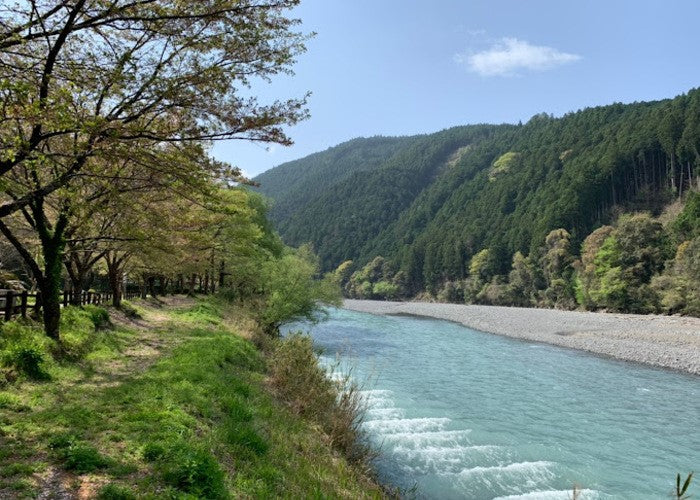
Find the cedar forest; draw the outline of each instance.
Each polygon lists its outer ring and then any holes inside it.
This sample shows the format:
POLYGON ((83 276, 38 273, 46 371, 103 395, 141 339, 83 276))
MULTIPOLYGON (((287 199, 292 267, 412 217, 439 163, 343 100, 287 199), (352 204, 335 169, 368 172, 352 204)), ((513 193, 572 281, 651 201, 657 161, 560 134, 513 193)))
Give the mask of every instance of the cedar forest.
POLYGON ((312 243, 325 270, 334 270, 348 297, 380 299, 421 298, 440 301, 647 313, 651 312, 700 314, 700 139, 700 89, 669 100, 604 106, 574 112, 558 118, 539 113, 525 124, 463 126, 417 137, 357 139, 267 171, 256 178, 262 192, 274 200, 271 216, 288 244, 312 243))

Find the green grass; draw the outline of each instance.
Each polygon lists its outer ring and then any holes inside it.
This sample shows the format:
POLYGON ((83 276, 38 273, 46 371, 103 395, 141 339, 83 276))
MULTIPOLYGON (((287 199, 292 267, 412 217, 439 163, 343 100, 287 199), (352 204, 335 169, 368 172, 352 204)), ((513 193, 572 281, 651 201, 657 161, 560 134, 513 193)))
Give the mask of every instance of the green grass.
MULTIPOLYGON (((41 489, 41 479, 52 469, 68 475, 77 489, 84 480, 96 484, 95 497, 108 499, 151 498, 265 498, 269 497, 318 498, 345 498, 382 497, 382 491, 330 447, 329 440, 318 427, 295 415, 272 396, 266 382, 266 363, 259 351, 230 326, 221 302, 209 299, 182 310, 157 309, 159 314, 167 313, 171 320, 142 332, 119 326, 107 331, 95 330, 98 322, 91 319, 92 339, 76 335, 71 351, 75 356, 51 358, 46 366, 51 380, 36 380, 25 377, 0 389, 0 498, 32 497, 41 489)), ((84 317, 70 319, 73 330, 80 332, 87 328, 84 317)), ((147 319, 154 308, 141 302, 138 309, 147 319)))

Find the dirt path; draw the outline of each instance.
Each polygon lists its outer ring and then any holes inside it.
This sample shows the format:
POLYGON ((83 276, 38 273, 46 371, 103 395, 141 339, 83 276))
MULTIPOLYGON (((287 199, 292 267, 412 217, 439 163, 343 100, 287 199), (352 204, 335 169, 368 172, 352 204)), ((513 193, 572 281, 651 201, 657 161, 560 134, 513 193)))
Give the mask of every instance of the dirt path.
MULTIPOLYGON (((144 312, 143 317, 133 318, 116 309, 109 308, 110 319, 116 327, 124 327, 135 333, 122 352, 122 357, 96 364, 94 372, 87 378, 77 380, 65 385, 65 390, 70 391, 72 387, 103 389, 118 386, 135 374, 143 373, 168 351, 177 345, 177 341, 166 337, 163 333, 172 319, 166 312, 189 307, 195 304, 195 300, 187 297, 169 297, 156 301, 150 301, 140 308, 144 312)), ((77 476, 54 466, 50 466, 36 477, 40 486, 37 498, 41 500, 65 500, 94 498, 98 490, 106 481, 97 474, 77 476)))

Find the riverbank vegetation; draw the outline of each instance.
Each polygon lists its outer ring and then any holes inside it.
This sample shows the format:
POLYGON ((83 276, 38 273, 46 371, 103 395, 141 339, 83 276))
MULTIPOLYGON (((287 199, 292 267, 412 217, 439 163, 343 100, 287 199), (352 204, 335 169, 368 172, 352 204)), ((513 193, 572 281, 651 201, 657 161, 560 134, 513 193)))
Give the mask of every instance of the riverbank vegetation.
POLYGON ((267 205, 238 168, 213 158, 209 152, 217 140, 241 140, 289 145, 285 127, 307 118, 306 95, 261 104, 250 87, 290 72, 308 37, 297 28, 301 22, 289 15, 299 0, 267 2, 231 0, 192 2, 114 0, 109 2, 77 1, 14 2, 0 9, 0 445, 0 497, 102 498, 379 497, 384 493, 370 478, 356 427, 361 409, 351 390, 328 381, 307 341, 297 336, 288 341, 278 338, 280 324, 299 319, 316 320, 321 304, 336 304, 341 294, 333 276, 324 277, 311 249, 285 247, 266 217, 267 205), (287 378, 311 373, 305 393, 287 378), (91 302, 107 295, 111 300, 109 311, 91 302))
POLYGON ((195 299, 179 296, 135 301, 131 306, 140 316, 135 320, 112 308, 111 323, 106 323, 107 311, 96 308, 69 308, 63 313, 62 338, 72 338, 72 351, 58 351, 38 324, 26 321, 3 324, 0 342, 3 365, 0 386, 0 495, 4 498, 32 498, 40 495, 91 498, 167 498, 314 497, 353 498, 382 497, 384 493, 366 474, 368 467, 346 436, 354 432, 355 411, 342 403, 337 387, 326 378, 306 340, 296 335, 289 340, 273 339, 262 332, 253 310, 221 298, 195 299), (270 349, 266 353, 256 349, 250 338, 263 334, 270 349), (298 376, 308 373, 301 391, 298 376))
MULTIPOLYGON (((447 302, 534 307, 546 307, 642 313, 677 313, 700 316, 700 282, 696 279, 700 272, 700 193, 690 193, 682 209, 675 205, 659 217, 654 217, 647 212, 623 214, 611 225, 601 226, 585 238, 578 250, 573 246, 571 233, 562 228, 551 231, 538 249, 526 256, 519 252, 514 253, 508 274, 500 274, 498 261, 492 249, 483 249, 471 258, 464 279, 447 281, 421 294, 422 298, 447 302)), ((344 262, 336 271, 336 276, 342 282, 346 295, 353 298, 397 299, 407 296, 406 275, 382 257, 376 257, 361 269, 351 273, 352 261, 344 262)))
POLYGON ((323 270, 336 270, 348 297, 380 299, 417 298, 441 301, 637 312, 700 314, 696 276, 700 259, 698 198, 700 159, 700 92, 696 89, 673 99, 647 103, 617 104, 586 109, 555 118, 541 113, 524 124, 457 127, 426 136, 359 139, 260 174, 261 191, 281 204, 270 213, 286 242, 292 244, 311 243, 319 254, 323 270), (306 185, 314 185, 318 178, 323 188, 291 208, 289 202, 306 185), (343 175, 327 177, 331 163, 348 164, 343 175), (294 175, 302 176, 295 183, 288 180, 294 175))

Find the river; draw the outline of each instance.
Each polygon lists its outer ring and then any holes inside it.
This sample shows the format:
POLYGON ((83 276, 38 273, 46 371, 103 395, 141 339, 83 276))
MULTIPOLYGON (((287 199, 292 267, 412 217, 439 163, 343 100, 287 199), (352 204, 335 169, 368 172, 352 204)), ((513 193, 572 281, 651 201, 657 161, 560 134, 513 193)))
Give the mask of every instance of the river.
MULTIPOLYGON (((331 308, 328 320, 313 326, 297 324, 284 329, 309 331, 322 351, 321 361, 329 366, 340 362, 342 371, 352 367, 352 374, 366 395, 368 408, 363 426, 370 441, 381 450, 375 465, 381 480, 411 491, 419 498, 517 499, 571 499, 574 483, 582 492, 578 499, 650 499, 669 498, 677 472, 700 471, 700 378, 601 357, 548 345, 530 343, 476 331, 445 321, 402 316, 379 316, 331 308)), ((690 490, 700 492, 700 478, 690 490)))

